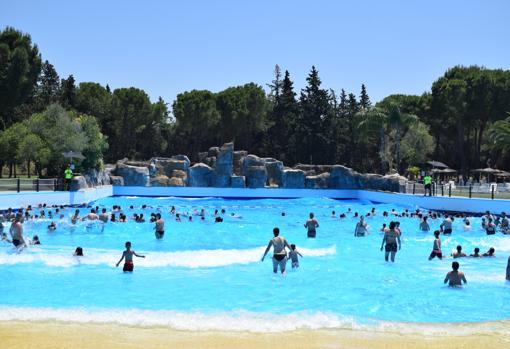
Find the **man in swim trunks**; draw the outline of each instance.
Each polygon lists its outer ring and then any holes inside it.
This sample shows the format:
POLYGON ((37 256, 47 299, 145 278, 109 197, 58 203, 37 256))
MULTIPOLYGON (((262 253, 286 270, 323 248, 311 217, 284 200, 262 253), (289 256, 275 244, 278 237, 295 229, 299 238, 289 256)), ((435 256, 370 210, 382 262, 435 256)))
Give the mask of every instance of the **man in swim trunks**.
POLYGON ((510 229, 509 220, 505 212, 502 212, 501 215, 501 219, 500 228, 503 233, 506 234, 510 233, 510 229))
POLYGON ((15 215, 14 221, 11 225, 10 229, 10 233, 12 238, 12 242, 15 247, 19 249, 19 248, 23 248, 25 246, 25 242, 23 236, 23 227, 19 216, 15 215))
POLYGON ((466 257, 466 255, 463 251, 462 253, 462 246, 460 245, 459 244, 456 248, 456 252, 452 253, 452 257, 455 258, 466 257))
POLYGON ((435 239, 433 245, 433 249, 429 257, 429 260, 431 260, 436 257, 437 257, 441 260, 442 258, 441 241, 439 237, 440 233, 437 229, 434 233, 435 239))
POLYGON ((364 220, 364 216, 362 215, 360 218, 359 222, 356 225, 354 235, 355 237, 359 237, 367 235, 368 231, 367 230, 367 224, 364 220))
POLYGON ((397 241, 398 243, 398 249, 401 249, 401 244, 400 235, 395 229, 396 223, 392 221, 389 226, 389 228, 385 231, 380 250, 382 251, 385 246, 385 261, 388 262, 388 258, 391 253, 391 262, 394 262, 397 251, 397 241))
POLYGON ((287 258, 287 254, 285 249, 286 247, 290 250, 292 250, 291 246, 290 246, 285 238, 279 236, 279 228, 275 227, 273 230, 274 238, 270 240, 262 258, 261 261, 264 261, 265 256, 269 251, 272 246, 274 250, 273 255, 273 272, 276 274, 278 271, 278 265, 282 274, 284 274, 286 266, 287 258))
POLYGON ((467 283, 467 281, 463 272, 459 272, 458 270, 460 266, 458 262, 454 261, 453 263, 452 261, 452 271, 448 272, 444 280, 444 284, 449 283, 450 288, 451 287, 460 287, 462 286, 462 282, 467 283))
POLYGON ((95 209, 91 209, 91 211, 81 220, 89 220, 93 221, 94 220, 98 220, 99 218, 97 214, 96 213, 95 209))
POLYGON ((131 242, 127 241, 125 244, 126 249, 123 253, 122 257, 121 258, 116 265, 117 268, 123 259, 125 259, 125 261, 123 269, 124 272, 133 272, 134 267, 133 260, 133 255, 137 257, 144 258, 146 257, 142 255, 139 255, 134 251, 131 250, 131 242))
POLYGON ((496 231, 496 226, 493 222, 492 218, 489 218, 487 223, 485 227, 486 233, 488 235, 495 235, 496 231))
POLYGON ((157 212, 156 216, 155 229, 155 233, 156 239, 162 239, 164 235, 164 221, 161 217, 161 214, 157 212))
POLYGON ((315 238, 316 236, 316 228, 320 227, 319 226, 318 222, 314 217, 314 213, 310 213, 309 216, 310 217, 306 222, 304 225, 305 228, 307 228, 307 234, 308 238, 315 238))
POLYGON ((444 235, 450 235, 452 232, 452 221, 448 214, 445 214, 444 219, 440 226, 440 230, 442 231, 444 235))

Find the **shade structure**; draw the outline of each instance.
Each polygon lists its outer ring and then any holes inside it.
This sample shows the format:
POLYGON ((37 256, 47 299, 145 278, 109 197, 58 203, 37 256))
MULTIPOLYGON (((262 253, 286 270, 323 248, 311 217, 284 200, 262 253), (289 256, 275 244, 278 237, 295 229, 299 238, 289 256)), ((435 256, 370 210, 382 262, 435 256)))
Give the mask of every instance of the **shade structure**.
POLYGON ((488 167, 489 168, 475 169, 470 171, 470 172, 477 173, 481 173, 496 174, 501 172, 500 170, 488 167))
POLYGON ((437 161, 429 161, 426 163, 432 166, 432 167, 443 168, 450 168, 445 164, 444 163, 437 161))
POLYGON ((438 173, 444 173, 449 174, 456 173, 459 171, 450 168, 446 168, 438 171, 440 172, 438 173))
POLYGON ((67 152, 63 152, 62 155, 66 158, 74 159, 73 158, 84 160, 85 158, 81 152, 69 151, 67 152))
POLYGON ((508 177, 506 178, 510 177, 510 172, 504 171, 500 171, 494 175, 497 177, 503 177, 501 178, 508 177))

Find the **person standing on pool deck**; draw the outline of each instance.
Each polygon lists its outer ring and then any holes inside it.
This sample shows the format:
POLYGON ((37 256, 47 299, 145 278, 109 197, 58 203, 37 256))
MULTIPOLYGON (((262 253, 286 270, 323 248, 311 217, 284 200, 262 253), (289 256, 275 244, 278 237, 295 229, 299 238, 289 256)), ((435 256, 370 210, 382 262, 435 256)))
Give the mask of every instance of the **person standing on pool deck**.
POLYGON ((285 249, 286 247, 290 250, 292 250, 291 246, 290 246, 285 238, 278 236, 280 232, 278 226, 273 229, 274 238, 270 240, 262 258, 261 261, 264 261, 265 256, 269 251, 272 246, 274 250, 273 255, 273 272, 276 274, 278 270, 278 265, 282 274, 284 274, 286 266, 287 258, 287 254, 285 249))
POLYGON ((442 231, 444 235, 450 235, 452 232, 452 221, 448 214, 445 214, 444 219, 440 226, 441 233, 442 231))
POLYGON ((427 191, 429 192, 429 196, 432 196, 432 178, 429 173, 427 173, 424 178, 424 186, 425 190, 424 195, 425 197, 427 195, 427 191))
POLYGON ((164 221, 161 217, 161 214, 157 212, 156 217, 157 219, 155 223, 155 233, 156 239, 162 239, 164 235, 164 221))
POLYGON ((451 287, 460 287, 462 286, 462 282, 466 285, 467 281, 463 272, 458 271, 458 270, 460 266, 458 262, 454 261, 453 263, 452 261, 452 271, 448 272, 444 280, 444 284, 449 283, 450 288, 451 287))
POLYGON ((388 258, 391 253, 391 262, 394 262, 397 251, 397 240, 398 242, 398 249, 401 249, 401 244, 400 235, 395 229, 396 223, 392 221, 389 226, 389 229, 385 231, 380 250, 382 251, 385 246, 385 261, 388 262, 388 258))
POLYGON ((367 230, 367 224, 364 220, 364 216, 362 215, 360 218, 359 222, 357 222, 355 229, 354 235, 355 237, 359 237, 367 235, 368 231, 367 230))
POLYGON ((318 222, 314 217, 314 213, 310 213, 309 216, 310 217, 306 222, 304 225, 305 228, 307 228, 307 234, 308 238, 315 238, 316 236, 316 228, 320 227, 319 226, 318 222))
POLYGON ((133 272, 134 267, 133 260, 133 255, 137 257, 144 258, 146 257, 142 255, 139 255, 134 251, 131 250, 131 242, 127 241, 125 244, 126 249, 123 253, 121 258, 116 265, 117 268, 120 263, 121 263, 124 258, 126 260, 125 261, 123 269, 124 272, 133 272))

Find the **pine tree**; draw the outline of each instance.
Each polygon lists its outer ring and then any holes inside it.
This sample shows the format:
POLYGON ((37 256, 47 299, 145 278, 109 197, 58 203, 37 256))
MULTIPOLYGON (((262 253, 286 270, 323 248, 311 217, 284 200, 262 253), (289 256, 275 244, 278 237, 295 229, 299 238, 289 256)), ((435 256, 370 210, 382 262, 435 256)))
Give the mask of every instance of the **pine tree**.
POLYGON ((362 84, 361 87, 360 99, 359 104, 360 109, 368 109, 371 105, 371 103, 364 84, 362 84))
POLYGON ((327 90, 321 89, 321 81, 315 66, 312 66, 311 72, 307 78, 308 85, 301 91, 300 102, 301 109, 299 131, 302 142, 302 148, 299 153, 299 157, 301 161, 313 163, 322 163, 331 162, 331 159, 327 159, 327 139, 326 135, 328 131, 325 127, 325 121, 330 114, 330 105, 329 94, 327 90))
POLYGON ((55 69, 53 65, 46 60, 43 64, 42 67, 35 98, 36 109, 40 111, 44 110, 50 104, 58 101, 60 93, 60 80, 58 74, 55 69))
POLYGON ((282 87, 281 72, 280 66, 276 64, 274 70, 274 79, 271 84, 267 84, 270 89, 270 93, 269 95, 274 105, 278 104, 281 91, 282 87))
POLYGON ((66 79, 62 79, 61 84, 60 102, 63 107, 67 109, 71 109, 75 108, 76 104, 76 91, 75 80, 72 74, 66 79))

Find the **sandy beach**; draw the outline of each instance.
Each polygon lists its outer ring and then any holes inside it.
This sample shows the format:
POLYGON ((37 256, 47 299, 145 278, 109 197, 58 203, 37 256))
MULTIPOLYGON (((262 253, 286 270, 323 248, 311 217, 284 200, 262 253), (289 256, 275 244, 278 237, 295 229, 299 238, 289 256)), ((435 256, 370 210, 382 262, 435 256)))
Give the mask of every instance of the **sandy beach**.
MULTIPOLYGON (((201 332, 179 331, 161 327, 135 327, 112 324, 92 324, 53 322, 10 322, 0 322, 0 349, 7 349, 55 349, 66 348, 83 349, 87 348, 102 349, 124 349, 195 348, 236 348, 240 349, 257 348, 279 348, 283 347, 302 348, 412 348, 420 349, 443 348, 479 348, 484 347, 493 349, 510 347, 510 337, 506 331, 492 331, 485 329, 480 333, 476 331, 466 334, 402 334, 395 332, 379 332, 352 330, 303 330, 278 333, 218 332, 201 332)), ((509 326, 509 324, 498 323, 498 326, 509 326)))

